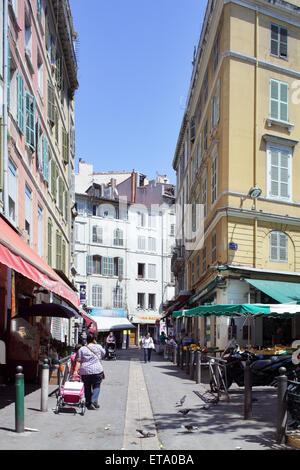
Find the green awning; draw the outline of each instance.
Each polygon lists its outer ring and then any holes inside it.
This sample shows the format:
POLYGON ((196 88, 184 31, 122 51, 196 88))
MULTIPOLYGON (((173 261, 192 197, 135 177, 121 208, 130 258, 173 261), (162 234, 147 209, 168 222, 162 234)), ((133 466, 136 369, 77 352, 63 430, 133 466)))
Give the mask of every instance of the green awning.
POLYGON ((203 289, 192 296, 189 300, 189 304, 192 304, 197 301, 211 290, 216 286, 217 281, 217 277, 212 281, 203 289))
POLYGON ((257 289, 263 292, 275 300, 281 303, 288 303, 292 302, 300 304, 300 283, 295 283, 278 281, 274 281, 251 279, 243 279, 247 282, 253 286, 257 289))
POLYGON ((213 305, 203 305, 192 309, 173 312, 173 317, 178 318, 183 316, 187 318, 191 317, 212 316, 225 316, 230 317, 253 316, 259 316, 279 318, 292 318, 296 314, 300 314, 300 309, 299 305, 291 304, 239 304, 229 305, 225 304, 213 305))

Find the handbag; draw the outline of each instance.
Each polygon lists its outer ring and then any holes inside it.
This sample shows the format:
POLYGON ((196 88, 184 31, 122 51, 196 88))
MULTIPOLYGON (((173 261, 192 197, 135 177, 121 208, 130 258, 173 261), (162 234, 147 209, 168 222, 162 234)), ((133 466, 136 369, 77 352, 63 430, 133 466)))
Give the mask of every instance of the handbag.
MULTIPOLYGON (((103 369, 103 365, 101 359, 99 357, 92 349, 87 346, 86 346, 97 358, 99 361, 103 369)), ((105 377, 104 368, 102 373, 103 375, 103 379, 105 379, 105 377)))

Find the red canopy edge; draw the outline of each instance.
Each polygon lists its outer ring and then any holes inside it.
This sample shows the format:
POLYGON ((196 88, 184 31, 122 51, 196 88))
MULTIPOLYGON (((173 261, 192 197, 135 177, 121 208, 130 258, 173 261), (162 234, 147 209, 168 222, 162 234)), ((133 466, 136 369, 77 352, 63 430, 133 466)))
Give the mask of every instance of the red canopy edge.
POLYGON ((10 268, 16 271, 35 282, 41 286, 63 298, 77 307, 80 305, 79 297, 55 272, 51 267, 47 265, 31 247, 7 224, 4 220, 0 218, 0 263, 4 264, 10 268))

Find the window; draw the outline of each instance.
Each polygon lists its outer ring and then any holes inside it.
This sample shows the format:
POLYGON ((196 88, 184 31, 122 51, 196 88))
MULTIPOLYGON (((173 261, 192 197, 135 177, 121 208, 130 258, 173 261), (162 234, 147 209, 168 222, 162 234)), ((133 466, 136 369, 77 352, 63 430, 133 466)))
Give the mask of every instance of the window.
POLYGON ((204 103, 206 103, 208 98, 208 71, 207 71, 204 78, 204 86, 203 84, 204 88, 203 93, 204 99, 204 103))
POLYGON ((32 208, 32 195, 30 190, 26 185, 25 192, 25 229, 27 236, 27 240, 26 240, 30 245, 31 232, 31 228, 32 208))
POLYGON ((37 12, 41 20, 42 14, 42 0, 37 0, 37 12))
POLYGON ((115 258, 114 259, 114 275, 116 276, 121 280, 123 279, 124 269, 124 262, 123 258, 117 257, 115 258))
POLYGON ((267 189, 268 197, 273 198, 288 200, 290 200, 292 192, 291 189, 291 152, 289 149, 281 148, 269 147, 267 151, 267 173, 268 171, 267 189))
POLYGON ((216 154, 213 159, 212 163, 211 178, 211 189, 212 193, 211 194, 212 203, 213 205, 217 198, 217 154, 216 154))
POLYGON ((123 231, 119 229, 115 229, 114 232, 114 245, 117 246, 123 246, 123 231))
POLYGON ((288 260, 288 238, 286 234, 282 232, 281 232, 274 231, 270 233, 270 261, 277 262, 287 262, 288 260))
POLYGON ((44 88, 43 83, 43 65, 42 60, 39 53, 38 52, 37 65, 37 70, 38 88, 39 92, 42 97, 43 97, 43 92, 44 88))
POLYGON ((25 104, 26 102, 25 109, 26 114, 25 127, 25 139, 27 144, 34 150, 35 148, 35 100, 33 96, 31 96, 27 91, 25 94, 25 104))
POLYGON ((288 30, 285 28, 278 25, 272 24, 271 25, 271 54, 281 58, 287 58, 288 54, 288 30))
POLYGON ((58 207, 60 212, 63 213, 63 196, 64 186, 63 179, 60 177, 58 177, 58 207))
POLYGON ((195 138, 195 116, 192 116, 190 123, 190 138, 191 142, 194 142, 195 138))
POLYGON ((92 305, 95 307, 102 307, 102 286, 98 285, 93 285, 92 288, 92 305))
POLYGON ((205 152, 208 148, 208 121, 206 120, 204 128, 203 139, 203 148, 205 152))
POLYGON ((94 243, 98 243, 102 244, 103 242, 103 228, 99 226, 96 225, 92 227, 92 242, 94 243))
POLYGON ((148 297, 148 309, 151 310, 155 310, 156 308, 156 295, 154 294, 149 294, 148 297))
POLYGON ((47 113, 48 119, 53 126, 55 123, 55 115, 56 111, 55 102, 55 91, 53 86, 49 81, 48 84, 48 104, 47 113))
POLYGON ((95 274, 100 275, 101 273, 102 262, 101 264, 102 259, 101 256, 95 255, 92 258, 92 274, 95 274))
POLYGON ((217 85, 216 92, 212 99, 211 104, 211 127, 210 131, 212 135, 215 126, 216 127, 219 122, 220 116, 220 80, 218 80, 217 85))
POLYGON ((207 215, 207 177, 204 177, 202 181, 202 196, 203 214, 205 218, 207 215))
POLYGON ((200 133, 199 142, 197 146, 197 153, 196 157, 197 161, 197 168, 199 168, 201 163, 202 157, 202 133, 200 133))
POLYGON ((27 57, 31 60, 32 56, 32 35, 31 24, 28 13, 25 10, 25 52, 27 57))
POLYGON ((143 263, 138 263, 138 278, 145 278, 145 264, 143 263))
POLYGON ((138 293, 137 296, 137 308, 139 308, 144 309, 145 307, 145 294, 143 293, 138 293))
POLYGON ((148 251, 156 252, 156 239, 152 237, 148 237, 148 251))
POLYGON ((122 308, 123 306, 123 289, 118 286, 119 287, 114 288, 113 291, 113 308, 122 308))
POLYGON ((145 250, 146 248, 146 240, 145 236, 138 236, 138 250, 145 250))
MULTIPOLYGON (((43 175, 46 181, 48 182, 49 178, 49 153, 48 142, 47 138, 43 134, 42 139, 42 163, 43 175)), ((51 161, 52 164, 52 161, 55 167, 53 171, 53 176, 52 173, 52 167, 51 170, 51 180, 55 187, 55 199, 56 197, 56 180, 57 176, 56 171, 56 166, 54 160, 51 161)))
POLYGON ((173 237, 175 236, 175 224, 170 224, 170 236, 173 237))
POLYGON ((216 233, 215 231, 212 235, 212 264, 214 264, 215 263, 217 258, 216 253, 217 246, 216 239, 216 233))
POLYGON ((66 244, 65 240, 62 240, 62 270, 65 274, 66 270, 66 244))
POLYGON ((270 81, 270 118, 279 121, 288 122, 288 111, 289 89, 289 84, 272 79, 270 81))
POLYGON ((103 257, 102 274, 105 276, 114 276, 114 258, 110 257, 103 257))
POLYGON ((148 278, 152 280, 155 280, 156 278, 156 265, 154 264, 149 264, 148 267, 148 278))
POLYGON ((200 94, 198 105, 198 124, 200 124, 202 115, 202 101, 201 96, 200 94))
POLYGON ((213 49, 213 63, 214 71, 216 71, 219 61, 219 34, 218 34, 215 41, 213 49))
POLYGON ((193 286, 195 282, 194 269, 194 262, 191 262, 190 266, 191 272, 191 285, 193 286))
POLYGON ((146 222, 146 215, 144 213, 140 212, 136 213, 138 214, 138 226, 143 227, 145 226, 146 222))
POLYGON ((204 246, 202 250, 202 273, 203 275, 206 271, 206 246, 204 246))
POLYGON ((52 267, 52 223, 51 219, 48 219, 48 237, 47 254, 47 262, 50 267, 52 267))
POLYGON ((43 212, 41 208, 39 206, 38 209, 37 219, 38 231, 38 254, 41 258, 43 255, 43 212))
POLYGON ((17 172, 16 167, 11 163, 13 162, 9 161, 8 168, 9 168, 8 173, 8 194, 9 214, 9 218, 11 222, 15 223, 16 221, 16 212, 17 190, 17 172))

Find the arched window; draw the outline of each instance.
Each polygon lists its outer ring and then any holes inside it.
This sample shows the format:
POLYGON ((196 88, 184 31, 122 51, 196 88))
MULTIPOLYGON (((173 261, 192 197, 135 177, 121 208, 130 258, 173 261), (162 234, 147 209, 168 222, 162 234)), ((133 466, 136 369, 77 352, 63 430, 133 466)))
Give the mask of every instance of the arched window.
POLYGON ((286 234, 282 232, 276 231, 272 231, 270 234, 270 261, 277 262, 287 262, 288 260, 288 238, 286 234))
POLYGON ((114 232, 114 245, 117 246, 123 246, 123 231, 119 229, 115 229, 114 232))
POLYGON ((93 285, 92 288, 92 305, 95 307, 102 307, 102 286, 98 285, 93 285))

